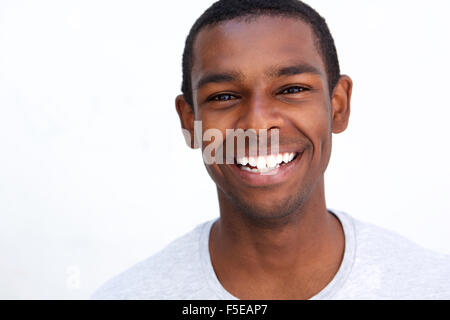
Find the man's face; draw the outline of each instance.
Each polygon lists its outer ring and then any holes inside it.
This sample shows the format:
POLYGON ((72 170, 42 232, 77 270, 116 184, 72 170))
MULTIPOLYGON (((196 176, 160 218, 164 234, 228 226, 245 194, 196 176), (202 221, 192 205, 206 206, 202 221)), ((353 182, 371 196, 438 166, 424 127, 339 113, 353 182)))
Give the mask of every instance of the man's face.
MULTIPOLYGON (((202 121, 203 130, 218 129, 225 138, 227 129, 259 130, 267 129, 268 138, 275 129, 279 130, 279 154, 291 154, 288 163, 283 163, 269 174, 262 174, 249 165, 229 164, 218 164, 206 165, 208 172, 219 188, 235 205, 251 216, 263 218, 273 218, 287 216, 300 206, 311 193, 322 178, 330 157, 333 120, 333 106, 330 97, 325 66, 316 46, 311 27, 299 19, 261 16, 251 21, 232 20, 202 30, 195 41, 193 67, 191 76, 192 80, 195 120, 202 121)), ((247 144, 246 153, 248 157, 250 151, 247 144)), ((203 148, 210 144, 204 141, 203 148)))

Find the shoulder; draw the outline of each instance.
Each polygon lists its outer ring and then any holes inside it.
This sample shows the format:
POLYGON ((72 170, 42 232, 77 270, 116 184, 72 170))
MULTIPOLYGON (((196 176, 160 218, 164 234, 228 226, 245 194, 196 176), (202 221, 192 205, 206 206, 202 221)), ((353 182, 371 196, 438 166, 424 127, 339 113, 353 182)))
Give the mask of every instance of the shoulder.
POLYGON ((127 270, 114 277, 101 286, 90 298, 97 300, 130 299, 168 299, 177 298, 180 292, 188 292, 195 290, 196 280, 200 272, 200 238, 204 229, 208 227, 213 221, 209 221, 197 226, 195 229, 175 240, 162 250, 146 259, 136 264, 127 270))
POLYGON ((365 284, 383 297, 396 299, 411 298, 429 299, 450 298, 450 256, 427 249, 408 239, 394 232, 378 226, 349 217, 352 221, 354 227, 355 249, 355 256, 352 274, 353 278, 357 279, 356 283, 365 284))

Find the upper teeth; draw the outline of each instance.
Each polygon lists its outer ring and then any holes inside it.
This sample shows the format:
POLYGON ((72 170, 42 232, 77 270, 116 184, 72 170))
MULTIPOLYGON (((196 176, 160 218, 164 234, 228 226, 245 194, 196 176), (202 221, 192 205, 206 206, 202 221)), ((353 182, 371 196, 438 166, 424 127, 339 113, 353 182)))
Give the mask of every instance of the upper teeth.
POLYGON ((282 153, 284 154, 273 155, 254 157, 243 157, 237 159, 237 163, 243 166, 247 166, 248 164, 253 167, 257 167, 259 170, 266 169, 271 169, 275 168, 283 163, 288 163, 292 161, 295 157, 296 153, 282 153))

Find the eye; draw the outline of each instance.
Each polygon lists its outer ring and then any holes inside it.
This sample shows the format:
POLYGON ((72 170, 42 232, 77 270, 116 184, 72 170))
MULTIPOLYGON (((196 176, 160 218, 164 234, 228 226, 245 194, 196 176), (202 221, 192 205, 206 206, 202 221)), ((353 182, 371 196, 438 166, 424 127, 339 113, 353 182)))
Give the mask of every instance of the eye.
POLYGON ((226 101, 235 100, 237 97, 231 94, 221 94, 214 96, 208 99, 208 101, 226 101))
POLYGON ((305 91, 308 91, 309 89, 305 87, 298 86, 295 86, 291 87, 284 89, 279 93, 284 94, 296 94, 301 93, 305 91))

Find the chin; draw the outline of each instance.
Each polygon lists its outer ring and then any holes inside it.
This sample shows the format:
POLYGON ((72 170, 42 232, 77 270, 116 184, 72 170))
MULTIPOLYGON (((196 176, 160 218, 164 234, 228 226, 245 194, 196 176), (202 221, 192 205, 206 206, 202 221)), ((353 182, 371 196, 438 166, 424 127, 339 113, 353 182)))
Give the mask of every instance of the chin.
POLYGON ((228 195, 235 206, 239 208, 243 215, 247 218, 261 222, 273 223, 287 219, 298 211, 299 208, 303 205, 305 198, 302 192, 299 193, 283 199, 277 198, 265 197, 259 201, 255 201, 255 198, 243 199, 232 194, 228 195))

